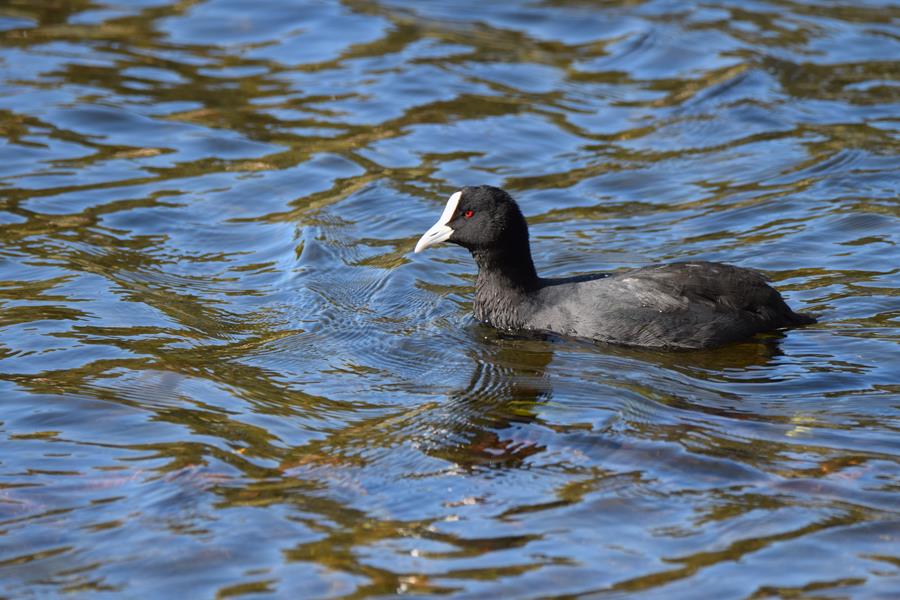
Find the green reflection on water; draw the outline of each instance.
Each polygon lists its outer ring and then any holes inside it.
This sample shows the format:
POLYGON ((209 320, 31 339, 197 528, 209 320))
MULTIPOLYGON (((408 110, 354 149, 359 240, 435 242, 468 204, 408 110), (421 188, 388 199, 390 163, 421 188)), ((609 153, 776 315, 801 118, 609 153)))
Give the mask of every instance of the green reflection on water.
POLYGON ((348 598, 398 594, 547 596, 601 593, 761 597, 890 593, 896 586, 897 388, 897 243, 895 7, 783 2, 672 7, 660 2, 547 2, 539 4, 271 3, 266 10, 213 1, 108 4, 6 2, 1 40, 0 134, 6 142, 0 172, 0 431, 9 445, 0 462, 1 595, 110 591, 128 595, 277 595, 348 598), (462 251, 411 259, 409 251, 448 193, 465 183, 506 185, 521 201, 529 217, 539 266, 555 275, 697 257, 766 269, 795 302, 822 315, 821 325, 708 352, 662 353, 499 335, 469 319, 473 265, 462 251))

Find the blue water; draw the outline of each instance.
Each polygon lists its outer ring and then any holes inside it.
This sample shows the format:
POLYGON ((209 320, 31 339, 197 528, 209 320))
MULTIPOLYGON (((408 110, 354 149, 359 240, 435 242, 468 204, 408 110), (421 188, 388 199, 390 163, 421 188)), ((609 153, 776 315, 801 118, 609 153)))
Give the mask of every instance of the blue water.
POLYGON ((343 598, 448 596, 462 598, 890 598, 900 595, 900 26, 900 8, 887 1, 506 1, 502 2, 115 0, 103 3, 68 0, 0 4, 0 592, 3 597, 228 597, 343 598), (414 256, 411 249, 458 186, 483 183, 503 186, 517 198, 530 222, 534 258, 542 275, 553 276, 690 259, 716 260, 764 270, 796 309, 815 313, 820 323, 705 352, 660 352, 497 333, 470 316, 475 267, 465 250, 447 245, 414 256))

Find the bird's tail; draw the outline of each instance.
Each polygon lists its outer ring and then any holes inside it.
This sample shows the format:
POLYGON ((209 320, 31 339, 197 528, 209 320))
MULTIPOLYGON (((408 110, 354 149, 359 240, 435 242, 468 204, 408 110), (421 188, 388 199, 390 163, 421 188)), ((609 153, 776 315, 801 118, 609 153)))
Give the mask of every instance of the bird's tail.
POLYGON ((790 315, 788 317, 792 325, 804 325, 816 323, 817 319, 811 315, 806 313, 799 313, 791 311, 790 315))

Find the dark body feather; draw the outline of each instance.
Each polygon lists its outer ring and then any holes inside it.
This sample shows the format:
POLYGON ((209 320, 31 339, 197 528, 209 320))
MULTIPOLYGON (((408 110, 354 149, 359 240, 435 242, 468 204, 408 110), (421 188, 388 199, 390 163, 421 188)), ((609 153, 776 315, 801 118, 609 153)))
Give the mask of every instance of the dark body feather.
POLYGON ((587 338, 610 343, 655 347, 686 348, 707 348, 747 338, 757 333, 816 321, 811 317, 793 312, 759 272, 723 264, 707 262, 685 262, 639 268, 609 275, 556 279, 538 279, 534 285, 522 287, 496 284, 502 280, 480 270, 474 306, 476 318, 502 329, 542 331, 587 338))

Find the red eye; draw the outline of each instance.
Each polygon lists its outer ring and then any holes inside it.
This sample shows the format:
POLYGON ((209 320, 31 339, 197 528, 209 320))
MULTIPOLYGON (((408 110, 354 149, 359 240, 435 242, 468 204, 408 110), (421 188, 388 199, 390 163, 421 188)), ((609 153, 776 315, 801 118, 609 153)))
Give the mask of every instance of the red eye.
POLYGON ((475 213, 471 210, 467 210, 466 212, 465 210, 464 217, 467 219, 471 218, 474 214, 475 213))

